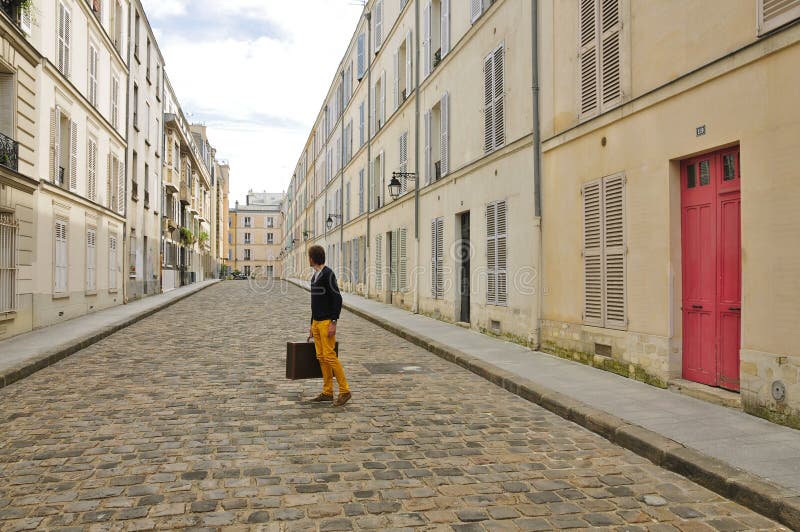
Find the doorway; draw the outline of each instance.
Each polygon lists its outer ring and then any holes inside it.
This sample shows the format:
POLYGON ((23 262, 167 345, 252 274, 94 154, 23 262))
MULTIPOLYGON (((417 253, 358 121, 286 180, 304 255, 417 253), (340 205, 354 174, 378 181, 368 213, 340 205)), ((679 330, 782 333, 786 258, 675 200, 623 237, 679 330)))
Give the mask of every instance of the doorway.
POLYGON ((735 391, 739 391, 739 360, 741 321, 741 263, 740 184, 739 147, 734 147, 686 160, 681 163, 682 253, 682 271, 683 377, 689 380, 735 391))
POLYGON ((469 211, 459 215, 460 238, 457 253, 459 265, 459 283, 460 303, 459 322, 470 323, 470 302, 471 284, 470 261, 471 255, 470 232, 470 215, 469 211))

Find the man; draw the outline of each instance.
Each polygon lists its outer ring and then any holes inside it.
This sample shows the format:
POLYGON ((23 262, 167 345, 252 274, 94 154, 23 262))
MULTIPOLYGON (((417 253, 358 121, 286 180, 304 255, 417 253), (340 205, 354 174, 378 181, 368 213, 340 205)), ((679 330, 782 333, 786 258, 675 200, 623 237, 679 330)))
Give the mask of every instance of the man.
POLYGON ((333 401, 333 407, 341 407, 351 399, 351 395, 344 371, 335 351, 337 322, 339 318, 342 306, 342 297, 339 290, 334 272, 325 265, 325 251, 321 246, 315 245, 308 249, 309 264, 315 270, 311 282, 311 296, 312 318, 309 336, 314 338, 316 354, 321 366, 323 377, 323 391, 311 402, 320 402, 333 401), (339 390, 339 396, 334 400, 333 376, 337 379, 339 390))

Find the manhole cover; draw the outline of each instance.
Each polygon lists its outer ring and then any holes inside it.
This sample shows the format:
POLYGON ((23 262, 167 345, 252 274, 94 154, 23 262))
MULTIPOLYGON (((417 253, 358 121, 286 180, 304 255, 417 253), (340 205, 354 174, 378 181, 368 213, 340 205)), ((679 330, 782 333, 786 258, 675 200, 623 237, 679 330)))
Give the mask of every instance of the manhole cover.
POLYGON ((413 374, 426 372, 425 368, 421 366, 407 363, 364 363, 363 365, 371 374, 413 374))

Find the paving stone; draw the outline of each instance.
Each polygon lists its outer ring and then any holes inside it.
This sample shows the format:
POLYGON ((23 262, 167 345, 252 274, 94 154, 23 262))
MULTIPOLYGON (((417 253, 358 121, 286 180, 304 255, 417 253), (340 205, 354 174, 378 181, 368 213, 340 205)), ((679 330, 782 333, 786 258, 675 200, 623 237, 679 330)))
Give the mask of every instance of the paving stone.
POLYGON ((458 518, 462 521, 467 522, 472 522, 483 521, 489 519, 489 517, 486 511, 482 509, 468 508, 469 509, 456 510, 456 514, 458 518))
POLYGON ((250 513, 246 520, 247 524, 264 523, 269 522, 270 518, 269 513, 266 511, 257 511, 250 513))
POLYGON ((320 523, 319 528, 320 532, 346 531, 353 530, 352 524, 350 520, 341 518, 339 519, 330 519, 324 520, 320 523))

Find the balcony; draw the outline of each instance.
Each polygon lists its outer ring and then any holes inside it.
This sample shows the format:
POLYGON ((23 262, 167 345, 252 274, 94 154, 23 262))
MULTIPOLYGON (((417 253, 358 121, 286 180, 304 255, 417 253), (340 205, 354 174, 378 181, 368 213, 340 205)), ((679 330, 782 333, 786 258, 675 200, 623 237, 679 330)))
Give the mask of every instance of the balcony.
POLYGON ((171 218, 165 217, 162 219, 163 225, 163 231, 171 233, 177 229, 177 224, 171 218))
POLYGON ((177 173, 174 169, 170 167, 166 167, 164 170, 164 184, 167 194, 170 194, 179 192, 178 184, 177 173))
POLYGON ((192 201, 192 197, 191 190, 185 182, 181 182, 180 187, 180 202, 185 205, 189 205, 192 201))
POLYGON ((434 164, 434 181, 438 181, 441 177, 441 161, 436 161, 434 164))
POLYGON ((134 201, 138 201, 138 185, 137 181, 132 181, 131 192, 131 199, 134 201))
POLYGON ((17 142, 10 138, 0 133, 0 165, 14 171, 18 171, 18 152, 19 146, 17 142))

